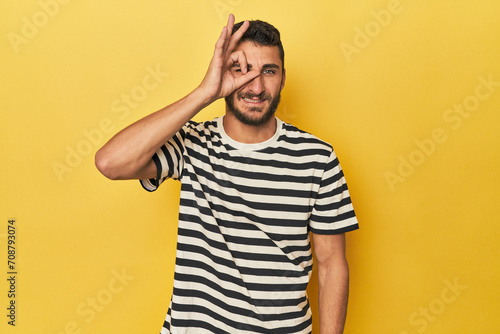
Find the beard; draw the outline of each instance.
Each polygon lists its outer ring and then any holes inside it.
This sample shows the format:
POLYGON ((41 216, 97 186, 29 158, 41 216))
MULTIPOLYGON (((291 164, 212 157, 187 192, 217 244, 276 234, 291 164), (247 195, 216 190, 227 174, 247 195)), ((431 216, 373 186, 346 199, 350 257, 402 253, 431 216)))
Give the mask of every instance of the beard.
POLYGON ((229 111, 241 122, 246 125, 255 126, 259 126, 267 122, 273 117, 280 102, 281 92, 279 92, 274 98, 269 94, 262 93, 258 95, 252 94, 250 93, 234 92, 226 97, 225 96, 225 100, 229 111), (264 111, 259 107, 252 107, 248 110, 253 113, 258 112, 262 113, 261 118, 254 118, 238 109, 234 103, 235 99, 249 98, 250 99, 254 97, 257 97, 261 100, 266 100, 270 101, 268 108, 264 111))

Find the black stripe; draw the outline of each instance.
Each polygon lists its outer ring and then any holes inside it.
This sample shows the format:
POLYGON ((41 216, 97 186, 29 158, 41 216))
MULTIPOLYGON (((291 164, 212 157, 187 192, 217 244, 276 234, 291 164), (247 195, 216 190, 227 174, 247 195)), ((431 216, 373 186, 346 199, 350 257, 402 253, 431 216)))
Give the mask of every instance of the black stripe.
POLYGON ((317 149, 300 150, 288 149, 283 147, 267 148, 273 152, 264 152, 270 157, 274 157, 279 158, 279 154, 286 156, 287 160, 268 159, 259 159, 235 155, 231 155, 222 151, 218 152, 208 146, 197 138, 190 138, 193 144, 194 145, 186 145, 187 154, 196 159, 207 164, 211 164, 210 157, 218 159, 226 163, 239 163, 247 165, 251 165, 269 167, 273 167, 281 169, 303 170, 316 169, 323 170, 325 167, 325 162, 318 161, 318 157, 327 157, 330 155, 323 150, 317 149), (309 161, 298 161, 289 158, 294 157, 309 158, 309 161), (207 154, 200 154, 198 150, 205 152, 207 154))
POLYGON ((205 241, 210 247, 224 251, 229 251, 233 258, 249 260, 253 261, 270 262, 279 262, 283 263, 290 262, 297 266, 304 262, 310 261, 313 257, 311 255, 307 256, 299 256, 295 258, 289 259, 286 255, 274 254, 268 254, 243 252, 234 250, 228 249, 227 243, 213 240, 206 236, 203 232, 195 230, 179 228, 178 235, 189 237, 205 241))
MULTIPOLYGON (((241 217, 246 219, 249 221, 266 225, 270 226, 291 227, 307 227, 307 220, 298 219, 292 219, 287 217, 281 218, 272 218, 260 217, 250 213, 241 211, 237 211, 233 210, 228 207, 223 205, 215 204, 211 203, 210 208, 206 208, 201 206, 201 204, 194 200, 181 198, 180 203, 183 207, 197 208, 200 212, 205 214, 212 215, 211 210, 221 213, 226 213, 231 215, 235 217, 241 217)), ((283 216, 285 216, 286 212, 283 212, 283 216)))
POLYGON ((291 136, 287 136, 287 134, 282 134, 277 140, 288 144, 307 144, 320 145, 324 146, 324 149, 329 151, 333 151, 333 150, 332 146, 328 143, 321 140, 311 135, 309 136, 299 136, 295 137, 291 136))
MULTIPOLYGON (((224 220, 220 218, 215 218, 218 225, 227 228, 239 229, 243 234, 246 230, 255 231, 261 231, 255 224, 251 223, 237 222, 230 220, 224 220)), ((286 241, 300 241, 307 240, 307 231, 303 231, 305 232, 301 234, 293 234, 289 235, 285 234, 280 234, 266 233, 270 240, 279 242, 286 241)), ((207 230, 212 231, 216 231, 215 226, 205 222, 202 223, 202 221, 200 217, 194 215, 190 215, 183 213, 179 213, 179 220, 188 223, 198 223, 202 224, 207 230)), ((205 214, 212 215, 210 209, 198 207, 200 213, 205 214)), ((185 200, 181 200, 184 202, 185 200)))
MULTIPOLYGON (((179 296, 188 297, 194 297, 206 300, 210 303, 221 308, 230 314, 227 315, 238 315, 259 320, 263 322, 287 320, 303 317, 305 315, 302 311, 270 313, 256 313, 250 309, 241 308, 234 305, 229 305, 206 292, 192 289, 174 288, 174 293, 179 296)), ((269 300, 263 303, 266 305, 280 307, 279 300, 269 300)), ((227 320, 222 321, 227 324, 227 320)))
POLYGON ((171 146, 171 144, 169 142, 161 147, 161 149, 165 158, 166 158, 167 166, 164 166, 165 169, 166 167, 167 173, 167 178, 172 178, 174 168, 173 163, 174 165, 173 160, 168 150, 167 145, 171 146))
MULTIPOLYGON (((212 310, 202 306, 194 305, 173 304, 174 310, 182 312, 191 312, 205 314, 237 330, 245 330, 257 333, 269 333, 269 329, 259 326, 237 322, 232 319, 226 318, 212 310)), ((190 327, 197 323, 195 327, 206 326, 206 329, 214 330, 214 333, 224 333, 226 332, 216 328, 212 325, 198 320, 191 320, 177 319, 172 321, 172 325, 175 327, 190 327)), ((272 333, 281 334, 288 334, 301 331, 311 325, 311 320, 294 326, 275 328, 272 329, 272 333)))
MULTIPOLYGON (((246 287, 246 286, 242 279, 216 270, 211 266, 204 262, 196 260, 186 259, 179 259, 176 261, 176 265, 183 266, 190 268, 195 268, 203 270, 217 277, 220 281, 224 281, 232 283, 238 285, 242 287, 246 287)), ((174 274, 174 280, 179 273, 177 270, 174 274)))
MULTIPOLYGON (((190 252, 202 255, 212 260, 213 262, 223 266, 237 271, 244 275, 252 275, 264 278, 265 276, 274 277, 285 277, 300 278, 308 275, 308 270, 300 271, 282 270, 274 268, 260 268, 237 266, 233 261, 214 255, 208 249, 198 246, 189 244, 178 243, 178 250, 190 252)), ((260 283, 247 283, 244 284, 249 290, 266 291, 290 291, 290 286, 295 286, 295 284, 280 284, 279 286, 260 283)), ((186 261, 188 262, 191 260, 181 259, 177 259, 176 265, 187 266, 186 261)), ((307 283, 299 285, 304 289, 307 287, 307 283)), ((214 274, 216 274, 210 270, 208 271, 214 274)), ((305 268, 309 268, 312 266, 308 266, 305 268)))
MULTIPOLYGON (((274 188, 264 187, 257 187, 245 184, 238 184, 231 181, 227 178, 223 180, 216 177, 213 172, 198 168, 196 168, 197 175, 187 170, 184 172, 190 176, 192 180, 198 179, 198 175, 203 177, 209 181, 213 182, 223 188, 233 189, 238 192, 256 195, 279 196, 287 197, 310 198, 310 197, 314 198, 317 194, 312 190, 291 189, 287 183, 283 183, 283 187, 288 185, 288 189, 279 188, 273 187, 274 188)), ((321 181, 319 178, 311 178, 310 181, 317 184, 321 181)), ((233 170, 231 174, 236 174, 233 170)))
MULTIPOLYGON (((199 198, 207 198, 208 193, 212 198, 217 197, 223 202, 234 204, 240 204, 252 209, 261 210, 265 210, 275 212, 291 212, 306 213, 311 211, 311 206, 307 205, 291 204, 282 203, 256 202, 246 200, 240 196, 227 195, 223 192, 215 190, 200 182, 198 183, 202 186, 202 191, 194 190, 191 185, 186 185, 185 190, 189 190, 193 192, 199 198)), ((193 177, 197 177, 197 175, 186 171, 186 175, 188 174, 193 177)), ((282 193, 287 193, 284 189, 282 193)))
MULTIPOLYGON (((305 184, 313 183, 317 184, 321 181, 319 177, 314 177, 313 173, 307 176, 294 175, 290 174, 286 174, 284 169, 280 173, 282 174, 276 174, 261 172, 256 172, 234 169, 228 168, 224 166, 212 164, 209 160, 209 158, 187 147, 187 154, 192 158, 209 165, 214 172, 218 172, 232 176, 236 176, 252 180, 265 180, 279 182, 286 182, 307 183, 305 184)), ((289 169, 293 169, 292 166, 297 166, 301 164, 296 164, 294 165, 289 165, 289 169)), ((203 172, 203 169, 198 169, 197 172, 203 172)), ((207 173, 205 170, 204 177, 207 173)))
POLYGON ((317 199, 330 198, 330 197, 333 198, 338 195, 344 193, 342 192, 348 191, 347 184, 345 183, 340 186, 341 187, 333 188, 329 191, 325 192, 321 192, 317 195, 317 199))
MULTIPOLYGON (((216 224, 210 224, 201 219, 201 217, 197 215, 191 215, 183 213, 179 213, 179 220, 181 220, 188 224, 197 224, 201 226, 197 227, 193 229, 203 229, 215 233, 220 233, 224 238, 226 242, 242 245, 247 245, 271 247, 277 247, 276 243, 272 241, 281 241, 286 240, 281 234, 275 236, 275 235, 266 234, 267 238, 246 237, 242 235, 249 230, 254 231, 258 231, 265 233, 257 228, 254 224, 242 223, 236 223, 232 221, 227 221, 219 219, 216 220, 216 224), (241 235, 232 235, 224 233, 220 230, 219 226, 241 230, 241 235)), ((308 252, 310 249, 310 244, 306 243, 307 237, 307 232, 293 237, 288 240, 293 241, 299 240, 304 241, 304 245, 297 245, 280 247, 280 250, 285 254, 289 254, 296 251, 308 252)))
MULTIPOLYGON (((230 298, 239 300, 258 307, 275 307, 296 306, 307 300, 305 295, 299 298, 289 299, 262 299, 252 298, 247 295, 237 292, 231 289, 225 289, 220 285, 216 282, 210 280, 205 277, 201 276, 185 274, 176 274, 176 280, 181 282, 188 283, 192 282, 201 284, 206 286, 230 298)), ((217 303, 213 303, 217 305, 217 303)))
POLYGON ((358 224, 354 224, 356 225, 351 225, 346 227, 334 230, 326 230, 311 228, 311 232, 315 234, 330 235, 340 234, 345 233, 352 231, 353 231, 359 228, 358 224))
MULTIPOLYGON (((217 224, 212 224, 208 223, 201 219, 201 217, 197 215, 192 215, 181 213, 179 215, 179 219, 184 221, 190 224, 192 223, 201 225, 197 228, 203 229, 215 233, 219 233, 224 236, 224 238, 227 242, 231 242, 240 244, 276 247, 276 244, 269 239, 259 238, 248 238, 241 236, 235 236, 222 233, 220 229, 218 223, 222 220, 217 220, 217 224)), ((242 223, 243 224, 233 223, 229 226, 225 226, 228 227, 241 229, 241 233, 244 234, 246 230, 251 230, 255 231, 259 229, 255 225, 242 223), (239 225, 244 225, 242 229, 239 225)))
POLYGON ((352 204, 351 201, 350 197, 347 197, 342 199, 338 202, 331 202, 324 205, 319 205, 321 204, 316 203, 315 207, 316 211, 324 211, 337 210, 342 207, 346 205, 352 204))
POLYGON ((314 215, 316 214, 311 215, 310 220, 313 221, 320 223, 333 223, 338 222, 356 217, 354 211, 350 211, 345 213, 344 213, 334 217, 330 216, 322 216, 314 215))
MULTIPOLYGON (((209 323, 199 320, 191 319, 187 320, 183 319, 172 319, 172 325, 176 328, 202 328, 211 331, 212 333, 223 334, 232 334, 221 329, 209 323)), ((185 310, 189 312, 191 310, 185 310)), ((205 312, 200 312, 203 313, 205 312)))

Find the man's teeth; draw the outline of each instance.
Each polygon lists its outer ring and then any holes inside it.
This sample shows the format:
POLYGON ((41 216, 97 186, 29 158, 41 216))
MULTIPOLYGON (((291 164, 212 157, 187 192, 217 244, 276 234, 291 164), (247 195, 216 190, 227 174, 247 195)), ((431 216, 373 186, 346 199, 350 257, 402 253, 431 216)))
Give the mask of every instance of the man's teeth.
POLYGON ((262 100, 256 99, 243 98, 244 101, 249 102, 255 103, 258 102, 262 102, 262 100))

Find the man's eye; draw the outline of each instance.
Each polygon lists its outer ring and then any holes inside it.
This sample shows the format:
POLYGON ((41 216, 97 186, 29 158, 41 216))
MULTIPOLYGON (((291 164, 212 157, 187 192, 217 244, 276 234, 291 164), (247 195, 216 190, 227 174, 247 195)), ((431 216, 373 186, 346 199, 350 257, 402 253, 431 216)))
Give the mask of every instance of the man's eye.
POLYGON ((274 70, 268 69, 270 70, 264 70, 264 73, 267 74, 274 74, 277 72, 274 70))

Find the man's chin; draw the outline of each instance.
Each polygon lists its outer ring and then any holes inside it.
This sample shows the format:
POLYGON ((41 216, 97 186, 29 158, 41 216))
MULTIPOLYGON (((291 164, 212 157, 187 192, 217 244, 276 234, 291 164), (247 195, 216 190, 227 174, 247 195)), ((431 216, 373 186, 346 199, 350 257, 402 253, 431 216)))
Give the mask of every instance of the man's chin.
POLYGON ((269 114, 269 110, 264 111, 260 108, 257 110, 249 110, 245 112, 237 111, 230 109, 230 112, 241 122, 246 125, 255 126, 259 126, 264 124, 272 117, 274 113, 269 114))

